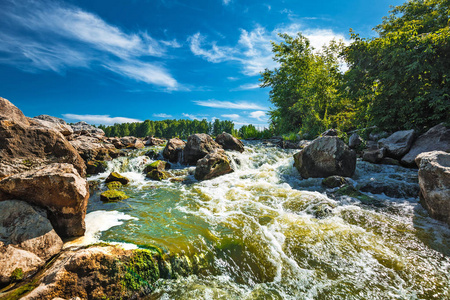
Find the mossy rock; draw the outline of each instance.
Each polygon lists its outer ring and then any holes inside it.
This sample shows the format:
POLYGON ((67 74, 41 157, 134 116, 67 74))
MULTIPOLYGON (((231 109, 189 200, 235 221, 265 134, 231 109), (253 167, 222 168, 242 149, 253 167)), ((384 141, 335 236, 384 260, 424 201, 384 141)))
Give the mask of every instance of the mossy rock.
POLYGON ((153 283, 157 281, 160 277, 160 273, 158 263, 153 257, 154 253, 148 250, 137 249, 133 251, 133 254, 130 258, 125 264, 125 268, 126 272, 123 275, 123 280, 122 284, 126 289, 131 290, 138 291, 143 288, 149 290, 153 290, 153 283))
POLYGON ((22 281, 21 280, 23 279, 24 275, 23 270, 20 268, 16 268, 11 274, 10 278, 12 282, 22 281))
POLYGON ((107 164, 105 161, 95 160, 90 160, 92 161, 88 161, 86 165, 86 173, 92 175, 101 173, 106 171, 107 169, 107 164))
POLYGON ((152 149, 148 151, 147 151, 144 155, 152 159, 154 159, 158 157, 159 155, 159 151, 155 150, 156 149, 152 149))
POLYGON ((147 173, 146 177, 150 179, 158 181, 163 181, 161 180, 167 179, 171 177, 170 173, 169 173, 165 171, 160 171, 155 169, 150 172, 147 173))
POLYGON ((123 185, 127 185, 130 181, 128 178, 116 172, 113 172, 106 178, 105 183, 114 182, 112 181, 117 181, 123 184, 123 185))
POLYGON ((100 198, 102 201, 111 202, 123 200, 130 198, 124 192, 115 190, 108 190, 102 193, 101 192, 100 198))
POLYGON ((106 185, 109 190, 115 190, 120 188, 124 186, 123 185, 121 182, 117 181, 113 181, 106 184, 106 185))
POLYGON ((349 184, 349 180, 344 177, 335 175, 334 176, 330 176, 322 180, 322 185, 323 185, 329 188, 334 188, 339 187, 345 184, 349 184))
POLYGON ((163 171, 169 169, 170 169, 171 165, 170 163, 163 161, 159 160, 147 165, 146 165, 144 169, 144 173, 146 174, 154 170, 163 171))
POLYGON ((362 193, 354 187, 350 185, 345 185, 339 189, 334 193, 339 196, 343 195, 347 196, 360 200, 363 204, 370 205, 378 207, 384 207, 385 205, 382 201, 372 198, 362 193))

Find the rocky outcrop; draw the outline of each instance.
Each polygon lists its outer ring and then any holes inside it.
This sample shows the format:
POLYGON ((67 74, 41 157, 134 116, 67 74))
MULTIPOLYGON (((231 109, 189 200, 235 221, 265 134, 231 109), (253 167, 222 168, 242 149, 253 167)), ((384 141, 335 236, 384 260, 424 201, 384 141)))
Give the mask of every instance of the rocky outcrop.
POLYGON ((208 154, 197 162, 195 172, 195 178, 198 180, 206 180, 214 178, 223 175, 233 172, 233 170, 230 165, 230 161, 224 153, 225 152, 219 150, 219 151, 208 154))
POLYGON ((116 172, 111 172, 108 177, 105 179, 105 183, 114 182, 112 181, 117 181, 121 183, 123 185, 127 185, 130 181, 128 178, 116 172))
POLYGON ((350 136, 349 141, 349 147, 353 149, 357 148, 358 147, 363 143, 363 139, 356 133, 354 133, 350 136))
POLYGON ((294 165, 297 169, 303 178, 318 177, 326 177, 334 175, 337 175, 345 177, 351 177, 355 171, 356 165, 356 153, 352 150, 341 140, 337 137, 331 136, 324 136, 316 139, 309 145, 299 152, 294 155, 294 165))
POLYGON ((385 157, 386 149, 384 148, 379 149, 367 150, 363 151, 362 159, 365 161, 373 163, 380 163, 383 159, 385 157))
POLYGON ((440 125, 435 126, 430 129, 425 133, 418 137, 407 154, 401 159, 401 163, 406 166, 411 167, 416 167, 415 158, 421 153, 433 151, 439 151, 450 152, 450 128, 445 127, 443 124, 438 124, 440 125))
POLYGON ((182 152, 186 145, 187 144, 183 141, 177 138, 174 138, 169 140, 166 146, 163 151, 163 157, 173 163, 174 163, 178 162, 181 158, 182 152))
POLYGON ((386 138, 380 139, 378 142, 380 148, 386 148, 386 155, 393 158, 400 158, 408 152, 414 140, 415 136, 415 132, 412 128, 411 130, 398 131, 386 138))
POLYGON ((67 141, 61 133, 41 126, 32 126, 28 120, 21 111, 6 99, 0 98, 0 178, 26 171, 43 165, 47 165, 53 163, 70 163, 75 167, 80 175, 85 176, 85 166, 84 162, 72 145, 67 141))
POLYGON ((450 225, 450 154, 442 151, 434 151, 423 153, 417 156, 416 161, 419 167, 419 183, 422 203, 429 212, 432 217, 445 222, 450 225))
POLYGON ((226 150, 238 151, 239 152, 244 152, 244 146, 242 142, 238 139, 234 137, 231 134, 224 132, 223 133, 217 136, 215 141, 220 145, 226 150))
POLYGON ((145 146, 157 146, 162 145, 166 142, 162 139, 161 139, 151 136, 150 136, 145 139, 145 146))
POLYGON ((191 165, 195 165, 199 159, 201 159, 207 155, 216 151, 222 147, 218 144, 207 134, 202 133, 200 134, 195 134, 188 137, 186 145, 183 151, 183 159, 185 164, 191 165))
POLYGON ((14 200, 10 200, 0 202, 0 284, 6 284, 13 280, 18 280, 36 272, 38 268, 44 265, 46 261, 61 250, 63 245, 61 238, 57 235, 50 222, 46 217, 46 212, 22 201, 14 200))
POLYGON ((10 176, 0 181, 0 200, 18 199, 47 209, 49 213, 48 217, 56 231, 62 237, 70 237, 83 235, 85 231, 85 225, 84 221, 89 194, 89 187, 87 181, 81 177, 75 168, 70 164, 63 164, 55 163, 26 172, 10 176))
POLYGON ((73 130, 74 134, 86 135, 87 134, 104 136, 105 134, 103 130, 99 128, 97 128, 83 121, 71 125, 71 126, 73 130))
POLYGON ((110 160, 114 153, 117 151, 113 144, 108 143, 104 142, 101 138, 87 135, 79 135, 70 141, 70 143, 78 152, 83 159, 87 162, 93 160, 110 160))
POLYGON ((71 126, 67 124, 64 120, 59 118, 47 115, 40 115, 30 119, 30 122, 36 122, 38 126, 39 125, 59 132, 65 136, 69 136, 69 135, 73 134, 73 130, 71 126))

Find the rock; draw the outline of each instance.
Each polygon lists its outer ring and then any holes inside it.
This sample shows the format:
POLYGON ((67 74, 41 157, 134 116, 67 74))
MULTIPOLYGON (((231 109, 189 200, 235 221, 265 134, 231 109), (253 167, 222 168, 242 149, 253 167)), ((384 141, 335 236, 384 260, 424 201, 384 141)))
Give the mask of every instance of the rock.
POLYGON ((415 136, 415 132, 412 128, 411 130, 398 131, 394 133, 388 137, 380 140, 378 142, 380 148, 386 148, 386 155, 393 158, 400 158, 408 152, 414 140, 415 136))
POLYGON ((359 146, 363 143, 363 139, 356 133, 354 133, 350 136, 349 141, 349 147, 353 149, 357 148, 359 146))
POLYGON ((329 129, 327 130, 321 134, 322 137, 327 136, 336 136, 338 135, 338 131, 335 129, 329 129))
POLYGON ((47 115, 40 115, 35 117, 30 120, 31 121, 37 122, 42 126, 52 129, 61 133, 65 136, 69 136, 69 135, 73 134, 73 130, 71 126, 67 124, 64 120, 59 118, 47 115))
POLYGON ((224 155, 223 150, 208 154, 197 162, 195 172, 195 178, 198 180, 206 180, 214 178, 223 175, 233 172, 233 169, 231 168, 229 159, 224 155))
POLYGON ((88 161, 86 165, 87 166, 86 171, 86 173, 92 175, 102 173, 106 171, 107 169, 107 163, 104 161, 100 161, 94 160, 92 161, 88 161))
POLYGON ((189 136, 185 147, 183 150, 183 159, 185 164, 191 165, 195 165, 198 160, 206 156, 207 154, 212 153, 223 147, 218 144, 207 134, 202 133, 200 134, 194 134, 189 136))
POLYGON ((71 126, 75 134, 79 134, 83 135, 90 134, 104 136, 105 134, 103 130, 99 128, 97 128, 85 122, 81 121, 72 125, 71 126))
POLYGON ((450 225, 450 154, 442 151, 434 151, 430 152, 422 153, 417 156, 416 161, 419 167, 419 183, 422 201, 423 206, 429 211, 431 217, 443 221, 450 225))
POLYGON ((108 177, 105 179, 105 183, 114 182, 112 181, 117 181, 124 185, 127 185, 130 181, 128 178, 116 172, 111 172, 108 177))
POLYGON ((280 148, 287 149, 303 149, 301 148, 300 148, 298 143, 296 143, 289 141, 282 141, 280 145, 282 147, 280 148))
POLYGON ((312 143, 296 154, 294 156, 294 165, 297 169, 303 178, 318 177, 326 177, 336 175, 347 177, 351 177, 355 171, 356 165, 356 153, 352 150, 341 140, 338 137, 326 136, 315 139, 312 143))
POLYGON ((87 181, 79 175, 76 169, 70 164, 63 164, 55 163, 26 172, 10 176, 0 181, 0 200, 20 199, 47 209, 49 213, 49 219, 58 234, 62 237, 72 237, 84 235, 85 230, 85 225, 84 221, 89 195, 89 187, 87 181))
POLYGON ((309 145, 310 145, 312 141, 308 140, 301 140, 298 144, 299 149, 303 149, 309 145))
POLYGON ((244 146, 242 142, 238 139, 234 137, 230 134, 225 132, 222 133, 217 136, 215 141, 220 145, 226 150, 231 150, 240 152, 244 152, 244 146))
POLYGON ((0 284, 4 284, 22 279, 35 272, 42 266, 54 255, 61 251, 63 244, 61 238, 57 235, 50 222, 46 217, 46 212, 41 209, 32 206, 23 201, 14 200, 0 201, 0 284))
POLYGON ((148 151, 145 154, 143 154, 151 159, 156 159, 159 155, 160 154, 159 151, 155 150, 156 149, 152 149, 148 151))
POLYGON ((335 175, 334 176, 330 176, 322 180, 322 185, 323 185, 329 188, 334 188, 339 187, 345 184, 350 184, 350 180, 344 177, 335 175))
POLYGON ((174 138, 169 140, 166 146, 163 151, 163 157, 173 163, 174 163, 178 162, 181 158, 182 152, 185 147, 186 143, 178 138, 174 138))
POLYGON ((358 199, 363 204, 372 206, 377 207, 384 207, 386 206, 383 201, 381 201, 377 199, 372 198, 362 193, 354 187, 350 185, 345 185, 337 190, 334 194, 334 195, 341 196, 348 196, 352 198, 358 199))
POLYGON ((389 197, 396 198, 414 198, 418 197, 419 193, 419 188, 417 184, 413 184, 402 182, 394 182, 396 183, 390 182, 371 181, 360 187, 360 191, 364 192, 368 192, 374 194, 383 194, 389 197))
POLYGON ((377 141, 382 138, 384 138, 388 136, 388 133, 384 131, 382 132, 373 132, 369 134, 369 140, 373 141, 377 141))
POLYGON ((157 146, 162 145, 166 142, 164 140, 151 136, 146 138, 145 146, 157 146))
POLYGON ((415 158, 421 153, 433 151, 439 151, 450 152, 450 128, 445 127, 443 124, 440 124, 435 126, 430 129, 425 133, 418 137, 407 154, 401 159, 401 164, 410 167, 415 167, 415 158))
POLYGON ((386 152, 386 149, 384 148, 380 148, 382 149, 369 150, 365 150, 363 153, 362 159, 365 161, 373 163, 380 163, 384 157, 386 152))
POLYGON ((0 98, 0 175, 0 179, 11 175, 30 170, 34 168, 53 163, 69 163, 74 165, 80 175, 85 176, 85 166, 84 162, 74 148, 60 133, 50 129, 37 126, 31 126, 29 120, 20 112, 21 111, 6 99, 0 98))
POLYGON ((127 199, 129 198, 123 191, 119 191, 114 189, 110 189, 100 194, 100 200, 107 202, 114 202, 127 199))
POLYGON ((159 160, 147 165, 146 165, 143 172, 146 174, 152 171, 153 170, 163 171, 169 169, 170 169, 171 165, 170 163, 163 161, 159 160))
POLYGON ((120 144, 129 149, 140 149, 144 148, 145 145, 144 144, 140 139, 132 136, 128 136, 120 138, 120 144))
POLYGON ((395 165, 400 166, 400 161, 397 160, 393 158, 389 157, 385 157, 379 161, 380 164, 391 165, 395 165))
POLYGON ((84 135, 79 135, 69 142, 78 152, 83 159, 87 162, 93 160, 110 160, 112 155, 112 154, 116 152, 116 148, 113 144, 105 143, 101 138, 84 135))
POLYGON ((121 182, 117 181, 110 181, 112 182, 108 182, 106 185, 109 190, 113 190, 123 187, 123 184, 121 182))
POLYGON ((146 177, 153 180, 160 181, 167 179, 171 177, 171 174, 167 172, 162 170, 154 169, 146 174, 146 177))

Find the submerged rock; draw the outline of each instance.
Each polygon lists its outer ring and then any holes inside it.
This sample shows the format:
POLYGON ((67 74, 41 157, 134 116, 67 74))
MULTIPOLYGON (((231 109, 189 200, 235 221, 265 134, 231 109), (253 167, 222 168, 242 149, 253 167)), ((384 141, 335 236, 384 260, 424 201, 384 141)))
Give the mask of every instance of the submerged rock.
POLYGON ((114 189, 110 189, 100 194, 100 200, 107 202, 114 202, 127 199, 129 198, 123 191, 119 191, 114 189))
POLYGON ((215 141, 220 145, 226 150, 231 150, 240 152, 244 152, 244 146, 242 142, 238 139, 234 137, 231 134, 224 132, 223 133, 217 136, 215 141))
POLYGON ((341 176, 333 175, 335 176, 330 176, 322 180, 322 185, 323 185, 329 188, 334 188, 339 187, 345 184, 349 184, 350 180, 347 178, 341 176))
POLYGON ((108 177, 105 179, 105 183, 114 182, 112 181, 117 181, 124 185, 127 185, 130 181, 128 178, 116 172, 111 172, 108 177))
POLYGON ((352 150, 341 140, 337 137, 326 136, 315 139, 312 143, 296 154, 294 156, 294 165, 297 169, 303 178, 318 177, 326 177, 336 175, 347 177, 351 177, 355 171, 356 165, 356 153, 352 150))
POLYGON ((450 154, 442 151, 425 152, 417 156, 416 161, 419 167, 419 184, 422 198, 422 202, 424 206, 429 212, 432 217, 445 222, 450 225, 450 154))
POLYGON ((183 150, 183 159, 185 164, 191 165, 195 165, 199 159, 201 159, 207 155, 216 151, 222 147, 213 140, 209 135, 203 133, 201 134, 195 134, 188 137, 186 145, 183 150))
POLYGON ((414 140, 415 136, 415 132, 412 128, 411 130, 398 131, 394 133, 388 137, 380 140, 378 142, 380 148, 385 148, 386 150, 387 156, 394 158, 400 158, 408 152, 414 140))
POLYGON ((50 165, 41 167, 37 169, 8 177, 0 181, 0 200, 19 199, 46 208, 49 213, 49 218, 53 226, 58 234, 63 237, 70 237, 83 235, 85 231, 85 225, 84 221, 89 195, 89 187, 87 181, 79 175, 76 169, 71 164, 60 164, 56 163, 50 165))
POLYGON ((181 158, 181 156, 182 152, 185 147, 186 143, 183 141, 177 138, 172 138, 174 139, 170 139, 166 145, 166 146, 163 151, 163 157, 173 163, 174 163, 178 162, 181 158))
POLYGON ((346 185, 338 189, 334 194, 334 195, 341 196, 348 196, 359 200, 362 204, 378 207, 384 207, 385 205, 382 201, 373 198, 366 195, 362 193, 354 187, 350 185, 346 185))
POLYGON ((195 178, 198 180, 206 180, 214 178, 223 175, 233 172, 233 170, 230 165, 230 161, 229 160, 222 150, 208 154, 197 162, 195 172, 195 178))
POLYGON ((53 228, 50 222, 46 217, 46 211, 32 206, 23 201, 11 200, 0 202, 0 284, 5 284, 11 281, 18 281, 37 271, 39 267, 43 266, 52 256, 60 252, 64 244, 53 228))

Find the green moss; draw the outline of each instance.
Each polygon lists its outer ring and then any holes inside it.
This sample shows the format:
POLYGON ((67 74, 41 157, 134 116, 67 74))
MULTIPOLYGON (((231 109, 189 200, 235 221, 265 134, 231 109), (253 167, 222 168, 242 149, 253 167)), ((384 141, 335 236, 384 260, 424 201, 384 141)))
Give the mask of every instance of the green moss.
POLYGON ((113 172, 106 178, 105 183, 110 183, 108 182, 116 181, 120 182, 124 185, 128 184, 130 180, 126 177, 116 172, 113 172))
POLYGON ((363 204, 376 206, 379 207, 385 206, 383 205, 385 204, 381 201, 370 197, 362 193, 352 186, 350 185, 346 185, 336 191, 336 195, 345 195, 360 200, 363 204))
POLYGON ((156 170, 152 170, 152 171, 147 173, 146 177, 152 179, 152 180, 161 181, 170 177, 170 175, 168 172, 156 170))
POLYGON ((118 201, 123 200, 129 198, 124 192, 115 190, 107 190, 100 195, 100 199, 103 201, 108 201, 106 202, 113 201, 118 201))
POLYGON ((125 273, 123 277, 122 285, 129 290, 138 291, 142 289, 149 289, 153 290, 153 283, 159 279, 160 275, 158 264, 155 262, 152 251, 139 249, 135 250, 129 261, 125 263, 125 273))
POLYGON ((23 275, 23 270, 20 268, 16 268, 11 274, 11 281, 19 281, 23 279, 24 273, 23 275))
POLYGON ((122 183, 118 181, 113 181, 106 184, 106 185, 109 190, 115 190, 120 188, 123 187, 122 183))
POLYGON ((163 161, 159 160, 149 164, 147 164, 144 169, 144 173, 146 173, 146 174, 154 170, 163 171, 170 168, 171 167, 170 163, 163 161))

